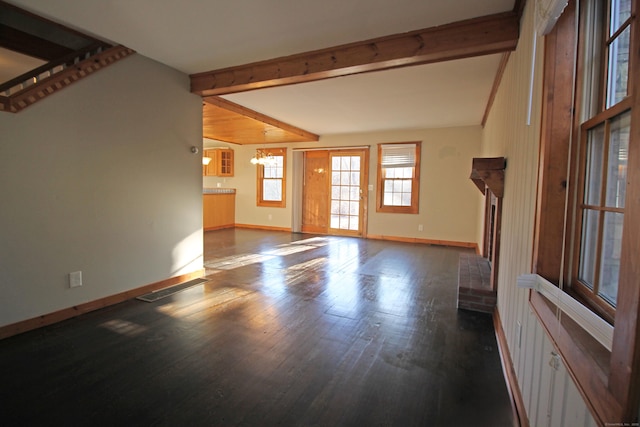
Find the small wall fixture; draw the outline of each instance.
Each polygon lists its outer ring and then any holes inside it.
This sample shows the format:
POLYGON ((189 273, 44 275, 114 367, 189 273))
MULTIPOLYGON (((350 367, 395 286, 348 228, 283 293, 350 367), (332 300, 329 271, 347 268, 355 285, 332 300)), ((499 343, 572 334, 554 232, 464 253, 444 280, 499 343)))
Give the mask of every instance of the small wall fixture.
POLYGON ((190 150, 192 154, 198 154, 199 152, 199 151, 198 147, 194 146, 192 146, 190 150))

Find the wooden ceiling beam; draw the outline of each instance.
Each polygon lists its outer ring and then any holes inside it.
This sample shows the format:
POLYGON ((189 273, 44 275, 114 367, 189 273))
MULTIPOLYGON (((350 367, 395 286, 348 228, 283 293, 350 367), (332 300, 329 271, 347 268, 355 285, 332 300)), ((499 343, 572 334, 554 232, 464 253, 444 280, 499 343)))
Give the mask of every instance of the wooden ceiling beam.
POLYGON ((73 50, 55 43, 27 33, 2 24, 0 24, 0 47, 4 48, 46 61, 50 61, 69 54, 73 52, 73 50))
POLYGON ((456 22, 445 25, 358 42, 239 66, 205 72, 191 75, 191 91, 202 96, 221 95, 263 88, 320 80, 335 77, 407 66, 424 64, 511 51, 516 49, 519 33, 519 16, 514 11, 456 22))

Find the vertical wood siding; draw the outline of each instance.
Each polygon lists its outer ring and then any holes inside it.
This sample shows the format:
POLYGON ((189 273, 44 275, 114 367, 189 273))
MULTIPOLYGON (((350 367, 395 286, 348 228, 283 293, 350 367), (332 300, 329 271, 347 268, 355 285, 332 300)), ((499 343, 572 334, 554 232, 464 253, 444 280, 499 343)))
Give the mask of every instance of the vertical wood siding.
POLYGON ((483 134, 482 155, 486 157, 503 156, 507 159, 501 241, 500 271, 498 277, 498 307, 520 389, 531 426, 596 426, 595 422, 565 367, 562 361, 552 367, 554 348, 546 333, 529 307, 527 290, 516 288, 516 279, 521 274, 531 272, 536 197, 542 91, 543 39, 538 38, 534 56, 533 13, 535 2, 529 0, 523 18, 518 49, 511 56, 483 134), (531 119, 528 125, 532 62, 534 62, 533 93, 531 101, 531 119))

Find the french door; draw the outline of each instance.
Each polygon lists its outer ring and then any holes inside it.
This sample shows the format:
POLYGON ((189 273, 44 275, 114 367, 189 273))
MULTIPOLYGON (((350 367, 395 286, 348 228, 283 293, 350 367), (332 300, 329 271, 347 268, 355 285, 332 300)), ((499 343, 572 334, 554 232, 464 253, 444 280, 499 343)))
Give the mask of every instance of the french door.
POLYGON ((363 149, 355 150, 327 150, 309 151, 305 153, 303 199, 302 232, 308 232, 340 235, 363 236, 366 224, 366 213, 368 165, 368 150, 363 149))

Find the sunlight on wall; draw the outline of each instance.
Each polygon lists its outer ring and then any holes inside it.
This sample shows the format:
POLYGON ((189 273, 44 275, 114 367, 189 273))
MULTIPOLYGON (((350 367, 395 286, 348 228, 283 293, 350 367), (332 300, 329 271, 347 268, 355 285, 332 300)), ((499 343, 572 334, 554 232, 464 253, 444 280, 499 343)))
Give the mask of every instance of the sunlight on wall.
POLYGON ((203 255, 202 251, 203 243, 203 239, 202 230, 198 230, 182 240, 182 241, 175 245, 172 251, 172 262, 171 275, 177 275, 190 273, 203 268, 203 255))

